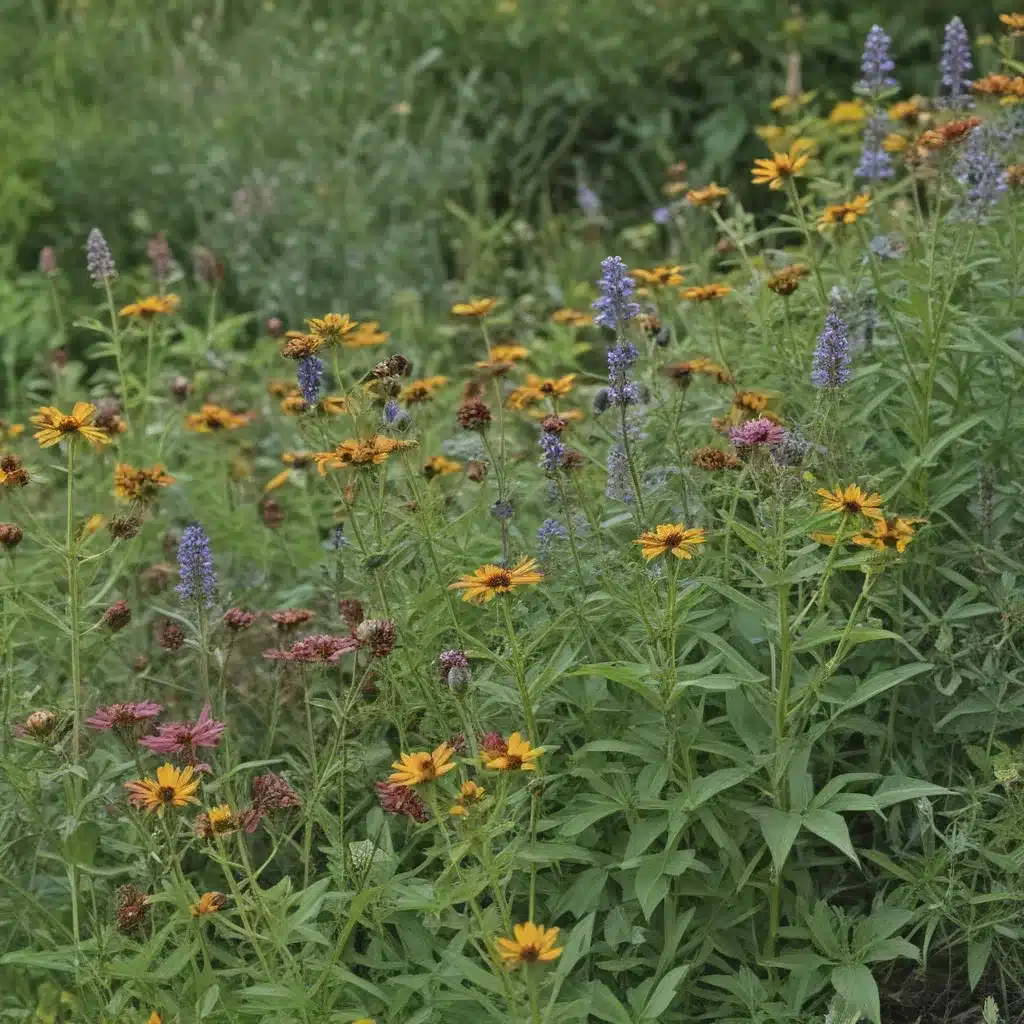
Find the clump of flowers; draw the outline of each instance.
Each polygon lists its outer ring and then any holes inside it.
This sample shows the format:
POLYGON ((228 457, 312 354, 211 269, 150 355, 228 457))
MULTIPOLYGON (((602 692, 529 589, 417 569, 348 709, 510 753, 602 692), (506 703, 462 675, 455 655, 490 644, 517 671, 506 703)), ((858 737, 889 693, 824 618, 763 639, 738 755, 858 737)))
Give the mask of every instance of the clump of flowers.
POLYGON ((323 634, 315 634, 294 642, 288 649, 273 648, 263 651, 264 659, 309 664, 330 664, 337 663, 343 655, 358 649, 360 645, 358 640, 353 636, 340 637, 323 634))

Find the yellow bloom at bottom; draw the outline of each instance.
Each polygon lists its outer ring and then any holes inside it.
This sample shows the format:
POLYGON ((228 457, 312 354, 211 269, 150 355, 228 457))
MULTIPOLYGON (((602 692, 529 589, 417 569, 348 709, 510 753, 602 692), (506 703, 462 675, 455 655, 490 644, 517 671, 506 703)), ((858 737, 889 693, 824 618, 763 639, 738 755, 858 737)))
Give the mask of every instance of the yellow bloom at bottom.
POLYGON ((198 917, 219 912, 227 904, 227 897, 218 892, 207 892, 202 894, 198 902, 191 905, 190 910, 193 917, 198 917))
POLYGON ((516 731, 511 733, 505 745, 503 752, 497 752, 491 756, 485 755, 485 767, 492 770, 507 771, 536 771, 536 758, 542 756, 544 752, 543 748, 531 748, 529 739, 525 739, 516 731))
POLYGON ((902 518, 896 517, 874 521, 871 531, 862 531, 851 538, 852 543, 864 547, 868 547, 883 551, 889 549, 895 549, 898 553, 902 553, 914 538, 915 532, 913 527, 909 521, 902 518))
POLYGON ((456 817, 468 815, 471 806, 480 802, 484 797, 486 790, 472 781, 467 781, 462 783, 456 803, 450 808, 449 814, 456 817))
POLYGON ((529 922, 513 926, 514 939, 500 938, 496 941, 498 952, 504 962, 511 967, 538 962, 550 962, 555 960, 564 952, 562 947, 555 947, 559 932, 559 928, 549 928, 529 922))
POLYGON ((450 759, 455 750, 446 743, 442 743, 432 752, 421 752, 410 754, 400 753, 400 760, 391 764, 395 770, 389 777, 388 782, 397 785, 412 786, 435 779, 457 767, 450 759))
POLYGON ((670 552, 679 559, 692 559, 694 550, 700 545, 706 543, 706 531, 702 528, 689 528, 681 524, 660 524, 652 531, 645 531, 634 543, 641 545, 641 552, 645 560, 649 561, 670 552))
POLYGON ((147 1020, 145 1024, 162 1024, 162 1019, 160 1015, 154 1011, 147 1020))

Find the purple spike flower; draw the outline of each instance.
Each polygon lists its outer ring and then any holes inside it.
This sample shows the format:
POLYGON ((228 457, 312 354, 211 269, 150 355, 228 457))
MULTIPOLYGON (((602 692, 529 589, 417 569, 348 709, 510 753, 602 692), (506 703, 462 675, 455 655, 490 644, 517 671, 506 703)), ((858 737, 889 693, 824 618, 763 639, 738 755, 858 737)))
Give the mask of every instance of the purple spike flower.
POLYGON ((556 541, 564 541, 568 539, 569 535, 567 528, 557 519, 549 518, 544 520, 538 530, 538 543, 542 550, 548 551, 552 543, 556 541))
POLYGON ((580 208, 584 215, 590 218, 599 216, 601 212, 601 202, 600 198, 594 190, 584 183, 580 183, 577 189, 577 201, 580 208))
POLYGON ((896 67, 889 54, 891 39, 880 26, 874 24, 866 37, 861 66, 862 77, 857 87, 864 92, 875 94, 884 89, 896 86, 897 82, 890 74, 896 67))
POLYGON ((315 407, 319 400, 324 369, 324 363, 314 355, 308 355, 299 359, 296 367, 298 384, 307 407, 311 409, 315 407))
POLYGON ((601 262, 602 275, 598 282, 602 296, 592 304, 597 314, 594 319, 596 324, 617 331, 622 323, 639 315, 641 306, 631 299, 636 283, 628 275, 626 264, 618 256, 610 256, 601 262))
POLYGON ((87 271, 95 284, 102 287, 107 281, 111 280, 117 276, 116 265, 108 245, 101 231, 97 228, 91 228, 87 239, 86 250, 87 271))
POLYGON ((546 472, 554 472, 562 467, 566 449, 556 433, 543 432, 538 442, 543 451, 541 463, 546 472))
POLYGON ((176 590, 183 602, 194 601, 208 608, 213 605, 213 596, 216 580, 209 540, 200 524, 191 524, 184 530, 178 550, 178 559, 180 582, 176 590))
POLYGON ((606 497, 629 504, 636 502, 629 469, 629 464, 624 447, 620 444, 614 444, 608 449, 607 464, 607 474, 606 497))
POLYGON ((979 217, 996 202, 1000 194, 1007 189, 1005 172, 990 135, 983 125, 973 129, 954 169, 954 174, 958 182, 966 187, 966 200, 954 210, 955 216, 962 220, 979 217))
POLYGON ((672 219, 672 213, 670 208, 666 206, 661 206, 656 208, 652 212, 652 219, 655 224, 662 225, 666 225, 670 223, 672 219))
POLYGON ((628 370, 635 364, 639 352, 631 342, 621 340, 608 350, 607 357, 609 372, 609 385, 606 391, 606 397, 609 404, 622 406, 634 404, 639 400, 639 389, 636 383, 630 382, 628 378, 628 370))
POLYGON ((889 118, 885 111, 877 110, 867 120, 864 131, 863 146, 860 162, 854 172, 855 177, 876 180, 892 177, 894 172, 891 157, 882 147, 882 143, 887 133, 889 118))
POLYGON ((812 360, 812 382, 819 389, 838 390, 850 381, 850 353, 847 327, 834 308, 830 308, 823 330, 818 337, 812 360))
POLYGON ((954 17, 946 26, 940 64, 942 86, 947 91, 943 98, 944 105, 954 109, 970 108, 974 105, 966 93, 971 84, 968 77, 973 68, 969 39, 965 26, 959 17, 954 17))

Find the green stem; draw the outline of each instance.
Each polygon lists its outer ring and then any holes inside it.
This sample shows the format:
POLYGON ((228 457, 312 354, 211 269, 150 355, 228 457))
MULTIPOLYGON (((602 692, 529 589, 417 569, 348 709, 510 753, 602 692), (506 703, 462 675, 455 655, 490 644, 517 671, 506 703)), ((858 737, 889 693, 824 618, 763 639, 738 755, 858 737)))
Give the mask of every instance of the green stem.
POLYGON ((527 686, 521 652, 516 635, 507 596, 499 595, 512 653, 515 678, 520 694, 531 742, 539 745, 540 740, 531 700, 527 686))
POLYGON ((814 275, 819 296, 823 306, 828 306, 827 293, 821 273, 818 260, 814 250, 813 237, 809 223, 794 182, 792 178, 787 178, 786 183, 786 189, 790 202, 799 221, 805 240, 808 256, 814 275))
POLYGON ((111 335, 115 353, 115 359, 119 380, 121 411, 121 415, 127 425, 130 418, 129 396, 122 349, 120 329, 112 291, 109 279, 105 278, 104 285, 111 324, 111 335))

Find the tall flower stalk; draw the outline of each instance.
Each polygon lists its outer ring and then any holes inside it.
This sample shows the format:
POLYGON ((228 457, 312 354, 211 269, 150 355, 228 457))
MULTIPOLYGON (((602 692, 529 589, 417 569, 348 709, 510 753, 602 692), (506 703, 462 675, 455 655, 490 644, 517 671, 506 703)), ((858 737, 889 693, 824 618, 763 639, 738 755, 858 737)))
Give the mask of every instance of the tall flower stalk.
POLYGON ((122 416, 127 423, 130 416, 129 395, 122 347, 120 326, 113 294, 112 285, 117 276, 117 267, 105 238, 99 228, 93 228, 89 233, 86 246, 87 268, 89 275, 97 286, 104 289, 110 322, 110 333, 119 381, 122 416))

